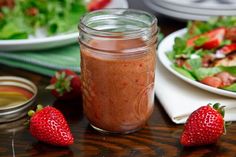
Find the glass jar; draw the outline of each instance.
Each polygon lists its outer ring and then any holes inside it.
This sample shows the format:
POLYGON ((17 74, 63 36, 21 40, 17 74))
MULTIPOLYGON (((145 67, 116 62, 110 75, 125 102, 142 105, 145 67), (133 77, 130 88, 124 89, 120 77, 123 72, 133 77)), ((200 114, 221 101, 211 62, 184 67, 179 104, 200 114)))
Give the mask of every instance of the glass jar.
POLYGON ((98 11, 90 12, 81 18, 79 26, 79 40, 81 52, 81 74, 84 112, 92 127, 102 132, 123 133, 129 133, 137 130, 143 127, 153 111, 154 103, 154 82, 156 59, 157 33, 158 33, 157 20, 154 16, 143 11, 128 9, 106 9, 98 11))

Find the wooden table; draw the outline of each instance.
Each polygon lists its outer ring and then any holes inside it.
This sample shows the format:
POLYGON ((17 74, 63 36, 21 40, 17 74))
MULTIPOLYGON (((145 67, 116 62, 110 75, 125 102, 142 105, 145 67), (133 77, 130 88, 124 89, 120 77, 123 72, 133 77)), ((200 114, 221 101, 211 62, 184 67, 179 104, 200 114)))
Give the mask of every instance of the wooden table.
MULTIPOLYGON (((45 86, 49 84, 49 78, 44 76, 23 70, 13 68, 2 65, 0 67, 0 75, 8 75, 21 76, 31 80, 39 87, 39 96, 37 102, 46 105, 53 105, 63 112, 70 126, 75 139, 75 143, 67 148, 56 147, 39 142, 30 135, 27 128, 23 123, 25 122, 26 118, 23 118, 14 122, 4 124, 0 124, 0 157, 11 157, 15 153, 16 157, 40 156, 45 157, 90 157, 94 156, 99 157, 138 157, 155 156, 159 157, 180 156, 186 157, 201 156, 208 157, 219 156, 223 157, 232 156, 236 156, 236 124, 234 123, 228 128, 227 135, 223 136, 219 142, 215 145, 193 148, 184 148, 179 143, 179 137, 183 129, 183 125, 177 125, 172 122, 166 114, 158 100, 156 98, 154 112, 147 124, 143 129, 135 133, 127 135, 111 135, 98 133, 89 126, 87 119, 83 116, 82 101, 78 100, 70 103, 66 103, 57 101, 51 96, 49 92, 45 90, 45 86)), ((158 15, 162 32, 168 34, 176 30, 184 27, 185 23, 169 19, 158 15)), ((131 8, 141 8, 144 6, 135 0, 129 0, 131 8)))

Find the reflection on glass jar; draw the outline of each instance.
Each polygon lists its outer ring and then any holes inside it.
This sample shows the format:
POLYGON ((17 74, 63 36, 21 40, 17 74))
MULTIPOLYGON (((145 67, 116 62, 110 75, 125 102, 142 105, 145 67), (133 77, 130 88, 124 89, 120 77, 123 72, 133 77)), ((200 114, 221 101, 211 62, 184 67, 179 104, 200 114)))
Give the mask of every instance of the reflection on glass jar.
POLYGON ((156 59, 157 34, 158 30, 157 25, 157 21, 154 16, 142 11, 127 9, 107 9, 89 13, 82 18, 79 25, 80 37, 79 37, 81 53, 81 73, 83 96, 83 100, 84 112, 92 126, 97 130, 115 133, 128 133, 142 128, 152 113, 154 104, 154 82, 156 59))

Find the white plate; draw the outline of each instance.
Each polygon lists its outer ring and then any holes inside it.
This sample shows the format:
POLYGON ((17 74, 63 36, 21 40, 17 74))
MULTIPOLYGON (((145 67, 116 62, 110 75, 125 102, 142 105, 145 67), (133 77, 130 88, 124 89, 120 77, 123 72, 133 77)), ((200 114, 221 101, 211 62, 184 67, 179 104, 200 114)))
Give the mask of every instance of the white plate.
POLYGON ((219 16, 232 16, 236 15, 236 5, 235 1, 231 1, 231 4, 224 4, 224 5, 217 1, 218 2, 214 2, 210 1, 208 4, 208 1, 199 2, 190 0, 186 1, 166 0, 147 0, 145 1, 144 1, 148 7, 154 10, 159 13, 163 14, 167 16, 183 20, 200 20, 205 21, 209 19, 210 17, 219 16), (221 5, 226 6, 228 6, 223 9, 222 9, 221 5))
POLYGON ((186 29, 182 29, 180 30, 175 32, 169 35, 165 38, 163 40, 159 45, 157 52, 158 53, 158 57, 159 59, 166 69, 167 69, 176 76, 185 81, 197 87, 208 91, 213 93, 230 97, 236 98, 236 93, 212 87, 206 85, 196 81, 190 79, 182 75, 176 71, 171 67, 172 63, 168 58, 166 54, 167 52, 171 51, 173 46, 175 37, 181 37, 186 31, 186 29))
POLYGON ((190 7, 191 8, 205 9, 214 10, 232 10, 236 9, 236 1, 234 0, 183 0, 179 1, 175 0, 155 0, 157 3, 157 1, 160 2, 173 5, 174 7, 175 5, 182 6, 188 8, 190 7))
POLYGON ((206 21, 208 20, 210 16, 196 14, 192 14, 183 12, 176 11, 171 9, 165 8, 159 5, 155 4, 152 0, 147 0, 149 1, 144 1, 148 7, 157 12, 170 17, 183 20, 197 20, 206 21))
MULTIPOLYGON (((47 37, 43 37, 43 35, 38 35, 42 37, 18 40, 0 40, 0 50, 3 51, 13 51, 32 50, 37 50, 53 48, 67 45, 72 44, 77 42, 78 34, 79 36, 78 32, 74 32, 76 33, 71 33, 58 35, 47 37)), ((105 8, 128 8, 128 4, 127 0, 112 0, 112 2, 105 8)))
MULTIPOLYGON (((225 16, 236 15, 236 6, 233 7, 235 8, 229 9, 212 9, 206 8, 196 7, 196 5, 185 5, 187 6, 182 5, 178 5, 179 3, 174 4, 168 3, 165 1, 159 0, 161 1, 153 0, 153 4, 158 5, 161 7, 171 10, 177 11, 178 12, 182 12, 186 14, 192 14, 208 16, 225 16)), ((177 0, 176 2, 178 2, 177 0)), ((204 4, 203 6, 205 6, 204 4)))

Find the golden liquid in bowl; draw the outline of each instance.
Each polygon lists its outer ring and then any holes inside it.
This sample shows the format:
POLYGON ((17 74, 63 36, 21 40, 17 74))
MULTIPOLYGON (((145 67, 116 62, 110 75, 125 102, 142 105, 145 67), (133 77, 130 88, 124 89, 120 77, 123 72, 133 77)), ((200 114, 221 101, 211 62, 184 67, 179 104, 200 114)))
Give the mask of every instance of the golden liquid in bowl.
POLYGON ((30 99, 33 95, 34 94, 26 89, 20 87, 12 86, 0 86, 0 109, 2 108, 6 108, 20 104, 24 103, 30 99))

